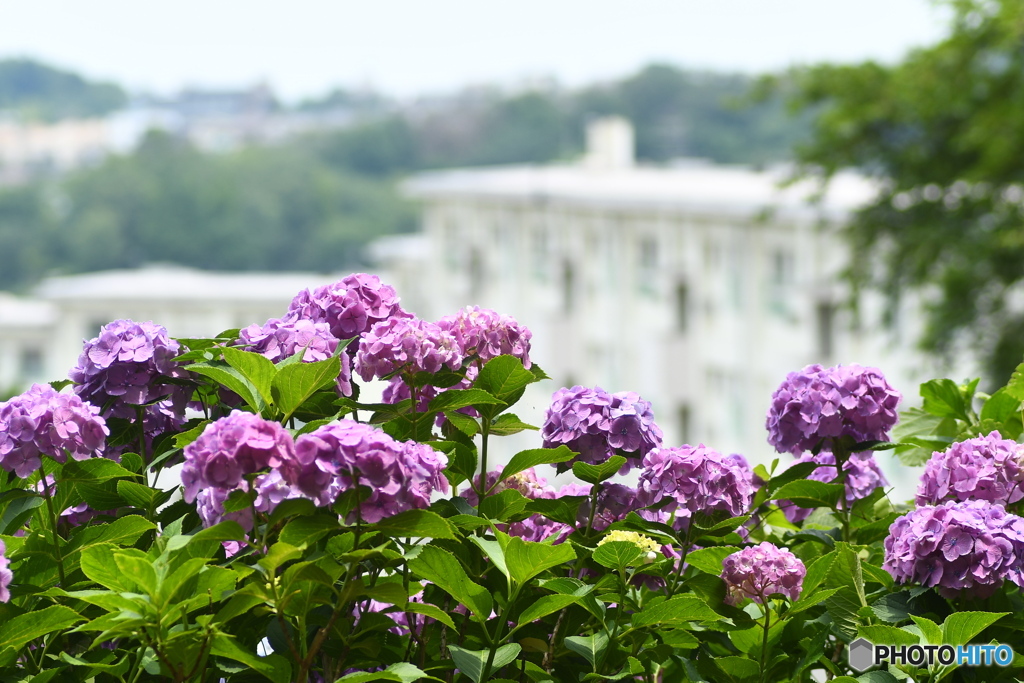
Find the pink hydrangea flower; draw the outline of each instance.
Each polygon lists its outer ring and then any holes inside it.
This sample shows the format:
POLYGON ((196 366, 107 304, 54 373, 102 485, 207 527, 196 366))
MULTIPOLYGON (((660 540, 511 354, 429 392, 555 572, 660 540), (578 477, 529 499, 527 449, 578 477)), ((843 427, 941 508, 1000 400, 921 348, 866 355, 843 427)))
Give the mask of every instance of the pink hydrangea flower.
POLYGON ((723 561, 723 570, 721 577, 727 585, 728 593, 725 600, 727 604, 736 605, 748 598, 762 605, 771 595, 781 594, 793 602, 799 598, 806 569, 802 561, 786 549, 781 549, 769 542, 763 542, 727 556, 723 561))

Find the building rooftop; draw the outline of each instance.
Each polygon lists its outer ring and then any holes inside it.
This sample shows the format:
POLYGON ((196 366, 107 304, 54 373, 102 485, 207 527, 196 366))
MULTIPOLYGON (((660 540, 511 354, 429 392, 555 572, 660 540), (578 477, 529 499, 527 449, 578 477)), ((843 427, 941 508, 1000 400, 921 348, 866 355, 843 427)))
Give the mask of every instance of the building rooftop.
POLYGON ((0 328, 42 328, 53 324, 56 319, 56 309, 50 304, 42 301, 20 298, 5 292, 0 292, 0 328))

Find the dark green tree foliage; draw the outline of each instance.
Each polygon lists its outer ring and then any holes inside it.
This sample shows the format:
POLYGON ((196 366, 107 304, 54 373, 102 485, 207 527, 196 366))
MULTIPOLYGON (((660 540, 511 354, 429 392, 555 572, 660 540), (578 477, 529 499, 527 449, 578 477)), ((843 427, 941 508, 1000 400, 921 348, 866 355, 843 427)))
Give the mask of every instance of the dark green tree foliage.
POLYGON ((33 119, 54 120, 65 118, 99 116, 124 106, 127 100, 124 90, 114 84, 89 81, 77 74, 57 69, 28 59, 0 60, 0 110, 12 110, 23 116, 33 119))
POLYGON ((923 347, 944 354, 955 352, 961 339, 973 342, 987 360, 990 379, 1003 381, 1020 361, 1024 347, 1024 311, 1012 303, 1011 291, 1019 289, 1024 272, 1024 59, 1024 5, 1014 1, 985 2, 968 0, 955 3, 955 16, 948 37, 936 45, 910 53, 902 63, 889 67, 870 62, 853 66, 822 65, 792 73, 795 106, 821 108, 810 141, 798 149, 805 172, 827 177, 850 166, 879 179, 880 191, 875 201, 858 213, 847 231, 855 249, 850 272, 858 286, 880 286, 895 301, 907 288, 927 288, 939 295, 931 299, 923 347))

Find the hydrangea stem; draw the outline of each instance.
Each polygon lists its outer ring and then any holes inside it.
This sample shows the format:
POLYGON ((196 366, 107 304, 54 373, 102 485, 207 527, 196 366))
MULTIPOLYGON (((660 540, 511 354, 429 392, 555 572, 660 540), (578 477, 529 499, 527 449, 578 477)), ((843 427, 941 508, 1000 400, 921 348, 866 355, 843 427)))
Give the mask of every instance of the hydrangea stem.
POLYGON ((843 487, 837 507, 837 513, 839 516, 842 527, 842 536, 844 542, 850 542, 851 533, 850 524, 850 511, 846 499, 846 482, 848 474, 847 468, 845 467, 851 455, 847 449, 845 444, 839 440, 833 442, 833 453, 836 463, 836 482, 843 487))
POLYGON ((61 540, 57 530, 58 518, 53 504, 52 497, 46 482, 46 475, 43 460, 40 459, 39 471, 40 473, 40 483, 50 518, 54 549, 61 588, 66 586, 65 576, 61 546, 61 540))
POLYGON ((768 600, 761 593, 762 606, 764 610, 764 621, 763 630, 762 649, 760 659, 760 681, 762 683, 766 680, 767 656, 769 640, 770 622, 770 616, 771 608, 768 600))

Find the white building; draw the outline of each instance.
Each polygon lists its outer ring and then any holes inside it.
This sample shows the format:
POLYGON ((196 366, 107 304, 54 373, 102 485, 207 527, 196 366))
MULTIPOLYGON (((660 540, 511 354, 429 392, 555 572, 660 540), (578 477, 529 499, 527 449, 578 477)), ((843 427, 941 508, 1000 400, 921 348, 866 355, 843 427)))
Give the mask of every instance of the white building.
POLYGON ((860 176, 839 176, 817 205, 807 201, 817 188, 804 183, 781 189, 785 169, 763 171, 698 162, 655 168, 634 165, 630 125, 620 119, 599 121, 588 133, 588 156, 578 165, 525 166, 446 171, 418 175, 406 184, 406 193, 422 202, 422 232, 428 254, 420 261, 404 257, 401 249, 388 265, 411 281, 426 283, 417 296, 418 314, 433 319, 473 303, 511 314, 534 331, 534 358, 556 381, 544 383, 543 395, 529 397, 530 418, 538 425, 551 393, 560 386, 598 385, 610 391, 634 390, 651 402, 668 445, 703 442, 723 452, 742 452, 754 461, 771 462, 764 425, 771 394, 789 372, 813 363, 877 365, 913 404, 918 384, 932 369, 911 350, 914 329, 885 333, 877 323, 878 302, 867 301, 859 323, 843 306, 847 294, 838 277, 847 252, 836 231, 852 209, 870 199, 874 188, 860 176))

